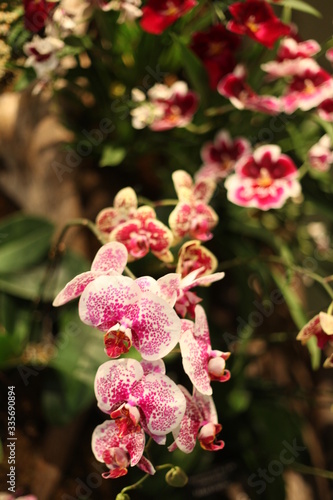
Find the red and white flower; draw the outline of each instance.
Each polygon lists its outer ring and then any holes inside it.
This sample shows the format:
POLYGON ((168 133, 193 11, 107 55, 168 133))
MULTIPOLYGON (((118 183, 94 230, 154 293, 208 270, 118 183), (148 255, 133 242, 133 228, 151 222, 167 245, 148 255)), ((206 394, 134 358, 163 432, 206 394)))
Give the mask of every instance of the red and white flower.
POLYGON ((64 42, 57 38, 49 37, 42 38, 35 34, 31 42, 27 42, 24 46, 24 52, 28 57, 25 63, 25 67, 33 67, 36 73, 38 78, 42 78, 49 77, 52 72, 59 66, 59 59, 57 54, 64 46, 64 42))
POLYGON ((294 75, 288 86, 286 93, 282 98, 283 108, 286 113, 290 114, 299 109, 306 111, 318 106, 325 100, 333 97, 333 79, 330 74, 323 70, 313 59, 304 59, 298 63, 298 73, 294 75))
POLYGON ((224 446, 224 441, 215 441, 216 435, 221 431, 222 427, 218 422, 217 418, 217 414, 214 402, 211 396, 203 395, 194 388, 192 397, 185 387, 179 386, 185 396, 186 402, 186 407, 185 414, 179 426, 172 432, 175 440, 169 447, 169 451, 173 451, 178 448, 185 453, 191 453, 195 446, 197 439, 204 450, 214 451, 221 450, 224 446))
POLYGON ((52 17, 52 13, 58 4, 58 0, 53 1, 47 0, 23 0, 24 12, 24 20, 25 28, 32 32, 38 32, 42 30, 45 26, 47 20, 52 17))
POLYGON ((208 204, 216 188, 216 184, 210 179, 202 179, 194 183, 190 175, 185 170, 178 170, 172 173, 172 177, 175 189, 178 196, 179 202, 169 216, 169 225, 176 239, 181 239, 188 235, 194 238, 202 241, 206 241, 212 238, 212 230, 216 225, 218 221, 218 216, 208 204))
POLYGON ((242 157, 251 153, 251 145, 245 138, 241 137, 232 138, 227 130, 220 130, 216 135, 213 142, 208 142, 204 144, 201 150, 201 156, 203 161, 203 165, 197 173, 195 178, 198 179, 209 178, 216 182, 228 176, 232 171, 237 160, 238 160, 242 157))
POLYGON ((142 4, 141 0, 119 0, 103 1, 103 0, 98 2, 103 11, 111 11, 109 10, 119 11, 120 15, 117 22, 120 23, 127 22, 127 21, 131 22, 138 18, 142 16, 143 13, 141 9, 142 4))
POLYGON ((219 83, 217 89, 220 94, 229 99, 232 104, 238 109, 246 109, 273 115, 281 112, 281 100, 273 96, 265 95, 262 96, 257 94, 246 82, 246 71, 243 65, 237 65, 233 72, 224 77, 219 83))
POLYGON ((91 270, 80 274, 71 280, 57 295, 53 302, 54 307, 60 306, 78 297, 84 290, 88 284, 98 277, 103 275, 114 276, 121 275, 127 263, 128 253, 126 247, 122 244, 114 241, 106 244, 101 247, 97 253, 92 263, 91 270))
POLYGON ((173 241, 173 236, 168 227, 156 219, 156 213, 152 207, 146 206, 138 207, 137 197, 133 189, 129 187, 123 189, 116 194, 114 201, 114 206, 103 209, 98 215, 96 219, 96 224, 99 230, 107 239, 117 241, 125 245, 128 251, 128 260, 131 261, 142 258, 150 251, 157 257, 165 262, 169 262, 174 259, 169 249, 173 241))
POLYGON ((140 25, 144 31, 157 35, 161 34, 162 32, 177 20, 191 10, 191 9, 198 4, 196 0, 149 0, 142 9, 143 14, 140 25))
POLYGON ((301 189, 297 176, 297 169, 290 157, 281 153, 280 147, 276 145, 266 145, 260 147, 250 156, 240 159, 235 166, 236 173, 228 177, 225 182, 225 186, 227 190, 227 196, 230 201, 240 206, 255 207, 263 210, 267 210, 271 208, 279 208, 283 206, 287 198, 300 195, 301 189))
POLYGON ((147 93, 148 100, 146 100, 144 93, 137 89, 133 89, 133 97, 139 104, 136 108, 131 111, 133 128, 141 129, 147 126, 154 131, 162 131, 169 130, 176 127, 184 127, 190 123, 198 107, 198 98, 196 93, 189 90, 187 84, 182 81, 177 81, 169 87, 162 84, 155 84, 147 93))
MULTIPOLYGON (((324 312, 321 312, 315 316, 302 328, 297 337, 297 340, 300 340, 303 345, 307 343, 312 337, 315 337, 317 342, 318 349, 324 349, 328 344, 333 345, 333 316, 324 312)), ((333 368, 333 354, 331 354, 324 363, 324 367, 329 368, 333 368)))
POLYGON ((268 73, 271 79, 283 77, 297 74, 298 70, 298 63, 304 59, 308 59, 318 53, 321 49, 320 45, 314 40, 309 40, 302 42, 298 42, 293 38, 287 38, 282 40, 278 49, 276 61, 271 61, 261 65, 261 68, 268 73))
POLYGON ((228 7, 233 19, 228 22, 227 27, 230 31, 238 34, 247 35, 253 39, 271 49, 277 40, 283 36, 290 35, 291 27, 283 23, 277 18, 271 6, 264 0, 247 0, 244 2, 236 2, 228 7))
POLYGON ((319 171, 324 172, 328 171, 333 162, 333 158, 332 145, 330 137, 326 133, 316 144, 312 146, 308 152, 308 156, 309 162, 312 168, 319 171))
POLYGON ((328 98, 321 102, 318 107, 317 110, 319 117, 326 121, 331 122, 333 122, 333 98, 328 98))
POLYGON ((117 418, 126 415, 136 424, 140 423, 148 434, 157 439, 160 443, 164 441, 165 436, 179 425, 185 413, 186 404, 184 395, 175 383, 165 374, 160 360, 156 370, 150 371, 152 367, 144 367, 137 361, 133 359, 110 360, 100 366, 95 377, 95 393, 99 408, 104 412, 110 414, 111 418, 117 418))
POLYGON ((204 310, 199 304, 195 309, 195 323, 189 320, 182 320, 182 331, 179 343, 181 351, 184 370, 189 377, 195 388, 201 393, 208 396, 212 394, 211 381, 215 381, 224 382, 230 379, 230 372, 225 369, 226 361, 229 357, 230 353, 217 350, 212 350, 211 345, 207 320, 204 310))
POLYGON ((211 87, 216 89, 218 83, 223 76, 233 71, 236 65, 235 55, 234 54, 240 43, 240 37, 227 30, 223 24, 218 24, 211 26, 206 32, 197 32, 193 35, 190 46, 191 49, 203 63, 208 73, 211 87))
POLYGON ((137 465, 141 469, 150 474, 154 474, 155 471, 151 463, 143 455, 145 444, 145 435, 144 431, 139 424, 134 424, 129 418, 124 417, 114 420, 108 420, 95 428, 92 437, 92 450, 96 459, 100 462, 105 463, 110 470, 102 475, 105 478, 117 478, 127 474, 129 466, 133 467, 137 465))
POLYGON ((175 346, 179 340, 181 328, 180 320, 174 310, 167 301, 149 291, 143 291, 135 281, 125 276, 100 276, 87 285, 81 296, 79 303, 79 316, 84 323, 97 328, 105 333, 104 338, 106 353, 111 357, 115 358, 128 351, 132 344, 139 351, 144 359, 152 361, 166 356, 175 346))

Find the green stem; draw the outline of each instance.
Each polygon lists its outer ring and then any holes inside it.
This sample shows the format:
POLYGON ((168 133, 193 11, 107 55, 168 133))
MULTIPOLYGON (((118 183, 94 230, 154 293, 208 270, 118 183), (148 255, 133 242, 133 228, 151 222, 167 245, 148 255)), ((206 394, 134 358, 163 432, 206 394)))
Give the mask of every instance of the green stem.
POLYGON ((150 476, 149 474, 145 474, 142 478, 135 483, 126 487, 122 489, 120 493, 123 494, 127 492, 128 491, 136 489, 141 486, 144 481, 150 476))
POLYGON ((203 134, 205 134, 211 130, 212 130, 213 127, 211 123, 207 123, 200 125, 196 125, 192 123, 190 123, 185 127, 183 127, 187 130, 192 133, 200 135, 203 134))
POLYGON ((157 469, 155 470, 162 470, 167 468, 171 468, 175 467, 174 464, 164 464, 162 465, 154 467, 157 469))
POLYGON ((307 474, 309 474, 321 477, 328 479, 333 480, 333 472, 326 470, 312 467, 297 463, 295 463, 290 466, 297 471, 307 474))
POLYGON ((214 107, 206 109, 204 113, 206 116, 211 117, 225 114, 226 113, 235 109, 233 105, 229 104, 219 107, 214 107))

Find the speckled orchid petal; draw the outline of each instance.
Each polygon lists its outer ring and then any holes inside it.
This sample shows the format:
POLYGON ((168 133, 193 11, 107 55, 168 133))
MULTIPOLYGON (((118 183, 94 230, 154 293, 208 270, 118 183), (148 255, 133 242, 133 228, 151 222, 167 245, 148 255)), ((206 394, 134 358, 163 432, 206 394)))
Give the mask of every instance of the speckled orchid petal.
POLYGON ((148 429, 152 433, 156 435, 163 435, 167 434, 177 427, 184 415, 186 404, 184 395, 177 386, 170 378, 163 374, 153 373, 146 376, 133 388, 130 402, 138 405, 145 415, 148 429))
POLYGON ((225 274, 224 272, 218 272, 220 273, 216 273, 206 276, 201 276, 197 278, 192 282, 192 286, 207 286, 214 282, 218 281, 224 278, 225 274))
POLYGON ((179 291, 181 283, 181 278, 180 274, 176 273, 170 273, 158 279, 157 282, 159 289, 159 294, 167 303, 173 307, 176 301, 177 297, 177 292, 179 291))
POLYGON ((201 241, 206 241, 210 240, 213 236, 211 232, 217 224, 219 219, 218 216, 212 207, 202 202, 196 202, 194 206, 190 228, 189 232, 190 236, 197 239, 201 241))
POLYGON ((144 374, 143 368, 138 361, 131 359, 121 359, 119 360, 111 360, 104 363, 100 366, 96 374, 94 386, 98 406, 104 413, 110 413, 117 406, 128 400, 134 385, 141 380, 144 374))
POLYGON ((133 320, 137 315, 139 307, 138 304, 142 293, 138 285, 130 278, 122 276, 101 276, 88 285, 81 296, 79 304, 79 315, 81 320, 86 324, 97 327, 102 331, 106 331, 119 322, 122 326, 130 327, 133 320))
POLYGON ((150 361, 154 361, 167 355, 175 346, 179 339, 181 327, 180 320, 176 313, 166 301, 150 292, 147 292, 141 296, 139 313, 133 322, 132 328, 133 332, 133 344, 140 353, 143 358, 150 361))
POLYGON ((116 195, 114 199, 114 207, 119 209, 123 209, 127 211, 129 211, 132 209, 136 210, 137 208, 137 197, 135 192, 131 187, 127 187, 122 189, 116 194, 116 195))
POLYGON ((199 274, 200 276, 213 273, 217 267, 218 263, 216 258, 206 247, 202 246, 200 240, 192 240, 183 244, 179 252, 178 262, 176 270, 177 273, 180 273, 183 278, 195 269, 202 268, 199 274))
POLYGON ((149 276, 142 276, 144 277, 137 278, 135 281, 140 288, 142 292, 146 292, 150 291, 154 294, 158 294, 159 292, 159 287, 157 281, 153 278, 149 276))
POLYGON ((180 201, 176 206, 169 216, 169 225, 176 239, 181 239, 186 236, 190 229, 192 212, 192 208, 190 204, 184 201, 180 201))
POLYGON ((198 201, 201 201, 205 203, 208 203, 212 197, 216 188, 216 184, 213 180, 209 179, 202 179, 197 181, 194 185, 192 195, 193 193, 193 198, 198 201))
POLYGON ((155 210, 151 207, 147 205, 145 205, 140 207, 136 210, 135 217, 135 218, 140 220, 143 224, 147 219, 156 219, 156 214, 155 210))
POLYGON ((202 417, 202 421, 210 422, 216 424, 218 423, 217 411, 212 397, 204 395, 195 388, 193 388, 193 401, 199 410, 202 417))
POLYGON ((304 345, 312 336, 316 336, 317 344, 320 349, 323 349, 329 341, 333 341, 333 316, 328 314, 324 312, 320 312, 320 313, 314 316, 301 330, 297 336, 297 340, 300 340, 304 345))
POLYGON ((150 249, 154 255, 164 262, 173 262, 173 257, 169 249, 173 242, 173 235, 169 228, 164 224, 160 221, 155 219, 150 219, 145 222, 144 229, 148 235, 150 249))
POLYGON ((129 255, 128 261, 143 258, 149 251, 149 238, 146 232, 142 228, 142 223, 137 219, 132 219, 118 225, 110 234, 109 239, 117 241, 123 243, 126 247, 128 251, 129 255))
POLYGON ((202 418, 200 412, 188 391, 183 386, 178 386, 184 395, 186 402, 186 408, 184 416, 179 426, 172 432, 175 442, 168 447, 169 451, 174 451, 174 449, 178 448, 185 453, 191 453, 195 446, 199 429, 200 427, 202 418))
POLYGON ((186 171, 182 170, 178 170, 172 173, 172 178, 174 185, 175 190, 180 201, 189 201, 191 197, 192 188, 193 186, 193 182, 191 176, 186 171))
POLYGON ((113 241, 102 246, 97 253, 92 263, 91 271, 95 272, 113 274, 113 275, 122 274, 123 271, 127 263, 128 253, 126 248, 123 244, 113 241))
POLYGON ((87 285, 95 279, 96 275, 90 271, 81 274, 72 279, 57 295, 53 302, 53 306, 56 307, 60 306, 80 296, 85 289, 87 285))
POLYGON ((326 335, 330 336, 333 335, 333 316, 324 312, 320 312, 319 315, 320 323, 323 330, 326 334, 326 335))
POLYGON ((152 464, 146 457, 142 456, 142 457, 138 463, 137 462, 137 467, 139 468, 146 473, 152 475, 154 475, 156 471, 152 464))
POLYGON ((212 393, 212 389, 210 384, 210 380, 207 369, 208 347, 203 342, 199 342, 193 335, 192 330, 187 330, 182 334, 179 342, 182 356, 183 369, 190 379, 192 383, 202 394, 211 395, 212 393))
POLYGON ((166 372, 166 368, 164 363, 162 359, 157 359, 159 360, 153 361, 142 360, 140 363, 143 369, 144 373, 144 375, 148 375, 150 373, 156 373, 165 374, 166 372))
POLYGON ((209 327, 207 319, 204 308, 201 305, 197 305, 195 309, 195 324, 193 333, 195 338, 200 340, 204 342, 207 347, 210 348, 211 344, 209 332, 209 327))
POLYGON ((99 212, 96 219, 96 225, 99 231, 107 235, 119 224, 122 223, 128 219, 128 215, 127 212, 123 213, 119 212, 119 210, 113 207, 108 207, 99 212))

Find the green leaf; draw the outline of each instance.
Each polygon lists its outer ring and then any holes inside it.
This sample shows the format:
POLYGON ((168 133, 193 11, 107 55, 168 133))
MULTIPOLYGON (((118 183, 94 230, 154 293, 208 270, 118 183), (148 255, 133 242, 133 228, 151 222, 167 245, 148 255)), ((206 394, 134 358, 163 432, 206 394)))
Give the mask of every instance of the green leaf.
POLYGON ((307 13, 311 14, 316 17, 321 18, 322 16, 320 12, 315 8, 307 3, 301 0, 281 0, 278 4, 284 6, 307 13))
MULTIPOLYGON (((49 264, 45 262, 23 272, 17 273, 0 274, 0 290, 20 298, 30 300, 34 300, 39 297, 41 290, 41 285, 46 275, 49 264)), ((42 298, 43 301, 52 301, 60 290, 75 276, 83 272, 88 270, 90 266, 87 260, 80 256, 71 252, 67 252, 58 265, 54 274, 50 274, 50 278, 47 282, 42 298)))
POLYGON ((99 162, 99 166, 102 167, 111 166, 115 166, 121 163, 124 159, 126 155, 126 149, 121 147, 117 147, 110 145, 103 147, 103 149, 102 156, 99 162))
POLYGON ((16 272, 24 269, 40 261, 46 255, 49 248, 54 229, 53 224, 45 219, 38 217, 21 215, 21 214, 7 219, 0 224, 0 273, 16 272))
POLYGON ((25 346, 26 341, 28 337, 31 323, 31 305, 8 296, 4 294, 0 294, 0 368, 3 369, 15 365, 25 346))
POLYGON ((85 325, 78 318, 77 307, 69 306, 60 311, 59 320, 60 330, 57 342, 57 353, 49 365, 53 370, 46 379, 46 387, 43 393, 43 406, 46 417, 53 423, 59 424, 67 422, 84 409, 94 400, 93 384, 98 367, 108 359, 104 352, 103 333, 85 325))

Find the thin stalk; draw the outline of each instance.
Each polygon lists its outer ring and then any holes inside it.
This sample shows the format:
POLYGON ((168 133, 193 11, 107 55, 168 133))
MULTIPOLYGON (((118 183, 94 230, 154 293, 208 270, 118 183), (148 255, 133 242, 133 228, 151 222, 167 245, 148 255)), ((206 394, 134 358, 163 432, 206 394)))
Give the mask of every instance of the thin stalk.
POLYGON ((297 471, 304 473, 304 474, 308 474, 325 478, 333 481, 333 472, 326 470, 309 466, 304 465, 299 463, 294 463, 290 466, 297 471))

